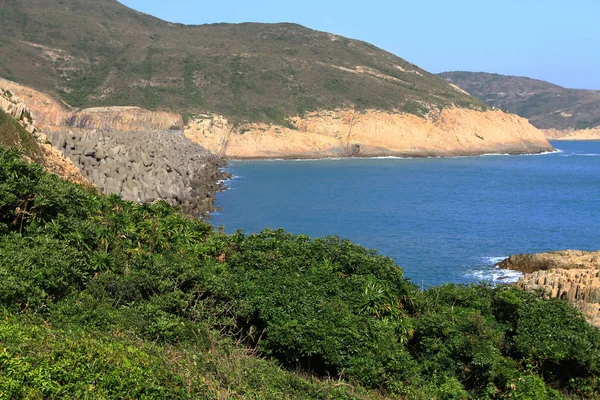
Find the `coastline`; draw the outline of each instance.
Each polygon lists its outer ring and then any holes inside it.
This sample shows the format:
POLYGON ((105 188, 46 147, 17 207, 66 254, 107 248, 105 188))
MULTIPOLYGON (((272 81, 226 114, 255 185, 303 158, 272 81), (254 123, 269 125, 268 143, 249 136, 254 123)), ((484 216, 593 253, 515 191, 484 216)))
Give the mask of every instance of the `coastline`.
POLYGON ((338 160, 380 160, 391 159, 406 160, 429 159, 443 159, 464 158, 477 157, 500 156, 537 156, 555 154, 562 152, 558 148, 550 151, 546 150, 542 150, 529 152, 521 152, 517 151, 500 153, 496 152, 486 153, 481 153, 477 152, 456 154, 443 154, 439 155, 427 152, 417 153, 400 153, 388 155, 375 156, 369 155, 343 156, 309 156, 305 155, 299 156, 290 155, 286 156, 276 156, 272 157, 266 156, 246 157, 242 158, 228 157, 226 161, 312 161, 329 160, 333 161, 338 160))

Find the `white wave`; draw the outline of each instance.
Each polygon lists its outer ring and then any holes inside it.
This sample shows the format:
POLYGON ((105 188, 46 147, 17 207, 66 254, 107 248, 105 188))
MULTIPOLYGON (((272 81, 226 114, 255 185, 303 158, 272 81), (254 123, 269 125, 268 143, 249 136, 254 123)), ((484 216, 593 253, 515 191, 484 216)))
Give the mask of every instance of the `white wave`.
POLYGON ((492 284, 508 284, 517 282, 523 275, 521 272, 510 270, 505 269, 501 269, 497 267, 489 266, 485 266, 480 268, 469 270, 465 275, 466 277, 473 278, 479 282, 481 281, 488 282, 492 284))
POLYGON ((498 257, 482 257, 481 260, 488 265, 494 265, 502 261, 508 257, 505 256, 502 256, 498 257))
POLYGON ((563 154, 560 156, 565 157, 595 157, 600 156, 600 154, 594 153, 569 153, 567 154, 563 154))
POLYGON ((538 156, 562 153, 563 151, 559 149, 538 153, 525 154, 503 153, 486 153, 475 155, 440 156, 385 156, 355 157, 332 157, 310 158, 268 158, 253 160, 240 160, 244 162, 260 161, 273 162, 304 162, 327 161, 359 160, 370 160, 389 159, 408 160, 431 159, 451 159, 468 158, 490 156, 508 156, 512 157, 519 156, 538 156))
POLYGON ((517 282, 523 275, 521 272, 499 268, 495 265, 508 257, 504 256, 488 256, 480 258, 482 265, 471 269, 465 273, 465 277, 472 279, 478 282, 484 281, 493 284, 508 284, 517 282))

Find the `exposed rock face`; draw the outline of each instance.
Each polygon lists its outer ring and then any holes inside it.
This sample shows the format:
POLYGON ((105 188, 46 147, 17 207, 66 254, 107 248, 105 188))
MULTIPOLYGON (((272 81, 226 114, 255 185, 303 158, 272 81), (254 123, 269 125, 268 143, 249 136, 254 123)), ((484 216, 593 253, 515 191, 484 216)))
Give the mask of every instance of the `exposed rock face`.
POLYGON ((66 105, 55 100, 49 96, 25 86, 0 78, 0 88, 11 92, 30 112, 33 119, 33 124, 40 129, 47 125, 61 125, 70 112, 66 105))
POLYGON ((214 156, 198 145, 188 140, 178 131, 115 132, 64 128, 60 130, 47 129, 47 135, 54 145, 65 153, 85 175, 92 182, 104 193, 118 193, 126 200, 142 203, 163 199, 172 205, 179 206, 185 214, 195 216, 203 215, 213 210, 214 194, 220 187, 219 181, 227 178, 228 174, 219 169, 225 166, 224 160, 214 156))
MULTIPOLYGON (((313 112, 303 117, 292 118, 288 127, 258 123, 235 125, 222 116, 210 115, 191 119, 184 131, 185 136, 212 152, 224 157, 243 159, 262 158, 299 158, 397 156, 439 156, 472 155, 488 153, 533 153, 553 150, 551 146, 540 131, 518 116, 497 111, 484 112, 454 108, 423 118, 415 115, 371 110, 362 112, 351 110, 313 112)), ((66 108, 50 98, 23 86, 6 81, 0 81, 0 86, 4 84, 20 96, 28 98, 34 121, 42 126, 68 126, 76 128, 123 131, 167 130, 184 125, 180 115, 164 112, 153 112, 134 107, 108 107, 74 111, 66 108)))
POLYGON ((80 110, 72 109, 41 93, 22 85, 0 79, 0 89, 8 91, 22 102, 11 106, 12 113, 26 116, 41 130, 36 132, 44 144, 47 136, 53 145, 41 144, 47 153, 48 168, 62 176, 77 175, 78 179, 70 178, 76 182, 90 181, 104 193, 114 193, 122 195, 124 199, 139 202, 150 202, 162 198, 171 204, 180 206, 184 213, 195 216, 205 215, 214 209, 214 193, 221 188, 220 182, 229 176, 220 170, 227 165, 224 160, 211 154, 201 146, 184 137, 181 133, 183 123, 181 115, 165 112, 153 112, 136 107, 108 107, 80 110))
POLYGON ((548 129, 543 131, 549 140, 600 140, 600 127, 588 129, 578 130, 566 130, 548 129))
POLYGON ((38 128, 34 125, 30 109, 25 104, 8 89, 0 89, 0 108, 4 110, 7 114, 19 122, 22 127, 37 140, 37 145, 41 153, 41 158, 36 158, 36 160, 42 163, 46 170, 74 183, 83 184, 88 184, 87 178, 86 180, 76 166, 59 151, 47 142, 45 134, 39 132, 38 128))
POLYGON ((132 131, 136 132, 140 131, 159 130, 180 130, 183 125, 182 117, 178 114, 166 112, 156 112, 150 111, 137 107, 104 107, 85 109, 74 113, 68 117, 64 124, 71 127, 86 129, 97 129, 107 131, 119 131, 123 132, 132 131))
POLYGON ((317 112, 290 120, 292 127, 286 127, 254 123, 236 127, 223 117, 211 115, 192 119, 185 128, 184 132, 186 136, 210 150, 224 157, 240 159, 269 158, 369 157, 374 156, 440 156, 473 155, 489 153, 534 153, 554 150, 542 133, 532 126, 525 119, 498 111, 482 112, 456 108, 444 110, 431 118, 423 118, 410 114, 373 111, 358 112, 354 110, 317 112))
POLYGON ((570 250, 545 253, 512 255, 498 264, 501 268, 505 268, 520 271, 526 274, 517 284, 520 288, 531 290, 543 290, 547 296, 561 298, 568 300, 584 313, 589 322, 600 328, 600 251, 590 252, 570 250))

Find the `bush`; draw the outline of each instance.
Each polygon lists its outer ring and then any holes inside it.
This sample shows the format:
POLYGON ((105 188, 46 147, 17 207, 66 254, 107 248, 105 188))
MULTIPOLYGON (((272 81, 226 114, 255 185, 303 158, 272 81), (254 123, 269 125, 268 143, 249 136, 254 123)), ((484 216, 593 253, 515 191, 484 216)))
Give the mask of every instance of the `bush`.
POLYGON ((378 390, 376 397, 389 394, 415 398, 560 398, 561 394, 593 399, 600 394, 600 333, 564 300, 548 300, 510 287, 444 285, 420 292, 391 259, 337 237, 317 239, 273 229, 250 235, 240 232, 227 236, 199 219, 187 219, 164 202, 143 206, 123 201, 117 196, 102 196, 44 173, 40 167, 20 161, 18 151, 0 149, 0 308, 5 324, 0 327, 0 397, 23 397, 26 392, 34 398, 79 397, 91 389, 99 397, 189 397, 348 398, 372 396, 364 388, 378 390), (300 376, 282 370, 278 365, 301 372, 300 376), (322 382, 316 378, 335 378, 334 382, 322 382))

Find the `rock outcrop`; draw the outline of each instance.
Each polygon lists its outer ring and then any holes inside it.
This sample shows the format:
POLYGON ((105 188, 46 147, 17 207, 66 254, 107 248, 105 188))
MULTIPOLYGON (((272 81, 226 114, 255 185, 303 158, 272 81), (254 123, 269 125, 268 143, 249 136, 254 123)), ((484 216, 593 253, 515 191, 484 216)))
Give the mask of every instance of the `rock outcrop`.
POLYGON ((256 123, 236 126, 221 116, 209 115, 192 118, 185 127, 184 134, 209 150, 224 157, 237 159, 350 157, 399 156, 409 157, 475 155, 490 153, 508 153, 512 154, 544 152, 554 150, 542 133, 522 118, 499 111, 484 112, 455 108, 444 110, 427 118, 405 113, 394 113, 370 110, 362 112, 352 110, 319 112, 311 113, 304 117, 291 118, 287 127, 256 123))
POLYGON ((529 290, 543 290, 548 297, 562 298, 574 304, 586 317, 591 324, 600 327, 600 251, 590 252, 571 250, 544 253, 512 255, 498 264, 499 267, 523 272, 526 274, 516 283, 518 287, 529 290))
MULTIPOLYGON (((552 147, 541 132, 520 117, 500 111, 479 111, 456 108, 451 108, 423 117, 405 113, 369 110, 365 111, 346 110, 313 112, 301 117, 291 118, 286 126, 259 123, 235 124, 220 115, 197 116, 190 119, 184 129, 184 135, 219 156, 236 159, 404 156, 408 157, 474 155, 489 153, 506 153, 515 154, 551 151, 552 147)), ((23 86, 6 81, 0 81, 0 88, 3 84, 19 96, 28 99, 33 119, 41 126, 64 126, 92 130, 132 132, 139 131, 163 131, 183 127, 183 121, 181 115, 165 112, 153 112, 134 107, 109 107, 80 110, 71 110, 46 96, 23 86)))
MULTIPOLYGON (((39 150, 35 151, 37 155, 34 159, 42 164, 46 170, 74 183, 83 184, 88 184, 88 182, 74 164, 58 150, 48 143, 47 138, 35 125, 30 110, 26 104, 22 102, 20 98, 15 96, 10 90, 6 89, 0 88, 0 109, 4 110, 10 117, 14 118, 31 137, 32 141, 39 150)), ((23 157, 27 158, 26 153, 23 157)))

